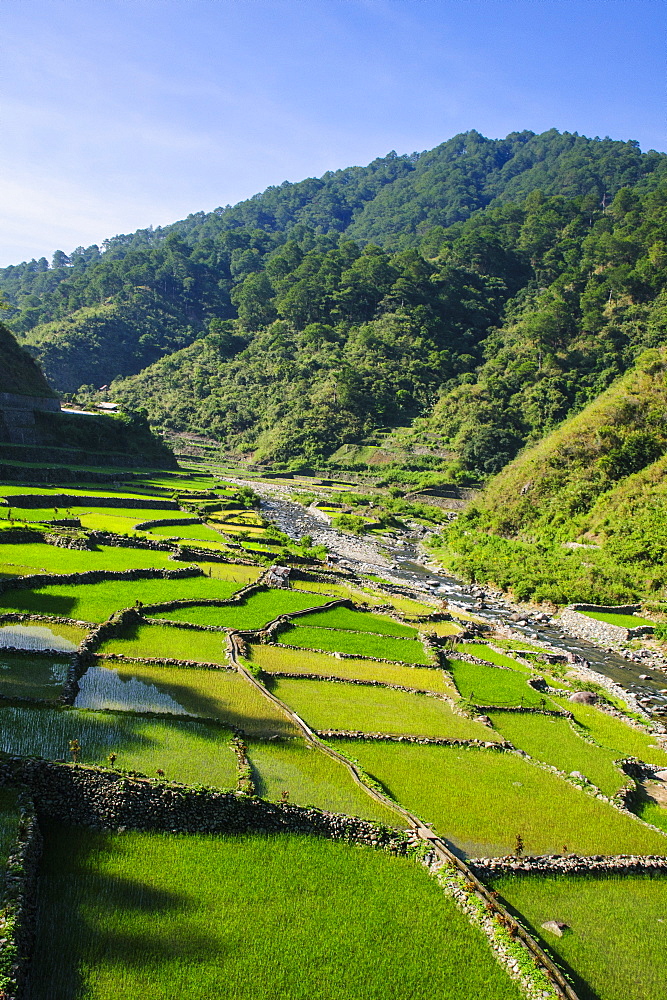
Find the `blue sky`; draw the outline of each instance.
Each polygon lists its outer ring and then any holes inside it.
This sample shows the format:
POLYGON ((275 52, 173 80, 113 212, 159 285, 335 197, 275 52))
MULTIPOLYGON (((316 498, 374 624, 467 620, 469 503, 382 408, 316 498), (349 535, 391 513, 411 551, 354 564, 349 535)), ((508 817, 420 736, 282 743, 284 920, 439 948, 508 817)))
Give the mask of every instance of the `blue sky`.
POLYGON ((273 185, 368 161, 393 149, 400 153, 430 148, 459 132, 474 128, 493 138, 526 128, 538 132, 554 127, 587 135, 639 140, 642 149, 666 150, 664 104, 666 5, 658 0, 286 0, 0 0, 0 36, 3 40, 0 103, 3 154, 0 158, 0 266, 92 243, 148 225, 166 224, 193 212, 235 202, 273 185))

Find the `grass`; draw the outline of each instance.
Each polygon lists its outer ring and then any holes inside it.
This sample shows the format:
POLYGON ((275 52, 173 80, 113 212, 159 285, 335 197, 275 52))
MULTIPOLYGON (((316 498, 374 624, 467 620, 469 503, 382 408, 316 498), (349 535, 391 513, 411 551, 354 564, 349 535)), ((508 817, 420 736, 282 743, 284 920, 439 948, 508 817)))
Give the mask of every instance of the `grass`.
POLYGON ((570 966, 586 985, 577 986, 578 994, 585 1000, 654 1000, 664 995, 667 978, 667 958, 665 922, 667 911, 667 879, 663 876, 632 875, 620 877, 516 877, 497 880, 493 886, 512 906, 523 914, 536 935, 542 937, 549 949, 570 966), (541 929, 542 922, 557 919, 567 923, 570 929, 560 939, 541 929))
POLYGON ((43 543, 25 543, 23 544, 4 544, 0 546, 0 575, 26 575, 36 573, 76 573, 92 570, 123 570, 133 568, 147 569, 152 568, 174 568, 174 562, 168 560, 169 553, 165 552, 109 546, 101 546, 96 550, 81 550, 69 549, 43 543))
POLYGON ((542 695, 528 686, 524 675, 518 672, 464 661, 450 660, 449 664, 456 686, 462 697, 480 705, 517 706, 538 707, 543 699, 542 695))
POLYGON ((435 826, 436 830, 469 856, 501 856, 513 851, 517 834, 523 837, 527 854, 561 853, 564 848, 583 855, 631 853, 667 855, 667 839, 605 803, 583 793, 564 780, 511 753, 457 748, 348 741, 341 741, 341 745, 404 806, 435 826))
POLYGON ((641 626, 649 626, 653 627, 656 623, 637 615, 631 614, 623 614, 608 612, 586 611, 580 611, 579 613, 596 620, 629 629, 641 626))
POLYGON ((435 606, 420 602, 407 598, 388 594, 383 596, 384 602, 390 604, 397 610, 409 616, 419 617, 430 616, 436 610, 435 606))
POLYGON ((366 633, 362 635, 344 631, 331 631, 315 627, 299 626, 290 626, 278 633, 278 641, 289 645, 375 657, 394 661, 427 665, 432 662, 421 643, 415 640, 366 633))
POLYGON ((236 787, 236 764, 229 742, 229 731, 215 725, 192 720, 151 719, 125 713, 93 712, 67 708, 56 709, 8 706, 0 708, 0 745, 4 751, 15 754, 72 760, 68 748, 70 739, 78 739, 82 747, 80 762, 92 764, 106 764, 108 755, 112 751, 117 754, 116 767, 154 775, 158 768, 165 770, 166 779, 191 784, 201 783, 224 788, 236 787))
POLYGON ((548 716, 507 713, 490 713, 494 727, 516 747, 525 751, 538 760, 554 766, 568 774, 573 771, 581 772, 606 795, 610 797, 617 793, 626 778, 614 763, 618 755, 613 751, 592 745, 584 741, 572 728, 567 720, 548 716))
POLYGON ((87 634, 88 630, 82 627, 72 626, 66 624, 50 623, 48 627, 40 624, 11 624, 0 627, 0 651, 3 647, 12 646, 16 648, 37 650, 52 649, 67 652, 73 651, 87 634))
POLYGON ((257 792, 263 798, 279 802, 286 791, 290 803, 344 813, 387 825, 402 828, 406 825, 401 816, 375 800, 356 784, 345 766, 302 740, 251 742, 248 747, 248 756, 254 771, 257 792))
MULTIPOLYGON (((326 581, 306 580, 293 580, 291 584, 292 589, 298 591, 314 593, 325 593, 331 595, 332 599, 336 597, 351 599, 357 601, 365 600, 368 601, 372 596, 359 589, 341 584, 326 581)), ((376 603, 387 603, 382 602, 378 599, 376 603)))
POLYGON ((27 698, 48 701, 55 701, 61 692, 67 676, 69 662, 68 658, 57 658, 41 655, 29 656, 4 653, 0 649, 0 698, 27 698))
POLYGON ((172 659, 224 664, 228 662, 226 651, 226 637, 225 633, 193 630, 158 624, 128 624, 118 635, 102 644, 98 652, 105 654, 118 654, 140 658, 144 657, 172 659))
POLYGON ((636 808, 632 807, 638 816, 646 822, 658 827, 667 833, 667 808, 661 806, 655 802, 645 799, 636 808))
POLYGON ((493 740, 497 738, 488 727, 456 714, 447 703, 439 699, 385 688, 368 687, 336 682, 282 678, 272 681, 271 690, 299 714, 314 729, 334 729, 447 738, 493 740))
POLYGON ((261 570, 259 567, 240 564, 199 561, 196 564, 209 576, 214 579, 225 580, 231 581, 239 584, 245 586, 256 581, 259 577, 261 570))
POLYGON ((310 626, 323 627, 372 633, 407 638, 414 638, 419 634, 415 628, 401 624, 388 617, 338 606, 321 612, 314 613, 296 620, 295 624, 306 624, 310 626))
POLYGON ((196 716, 220 721, 229 726, 240 728, 247 732, 292 734, 296 731, 289 719, 266 698, 240 673, 233 671, 172 667, 147 663, 109 664, 89 670, 80 682, 80 692, 77 698, 77 707, 93 709, 119 709, 125 711, 154 712, 196 716))
POLYGON ((0 609, 74 618, 80 620, 100 623, 106 621, 114 611, 133 606, 138 599, 145 604, 160 603, 174 600, 203 599, 228 599, 239 588, 233 583, 203 576, 178 579, 105 580, 97 583, 77 584, 53 584, 31 590, 15 590, 0 594, 0 609))
POLYGON ((579 725, 599 744, 616 752, 618 756, 634 756, 651 764, 667 765, 667 752, 658 745, 655 737, 648 732, 643 732, 631 726, 620 719, 609 715, 592 706, 576 703, 557 696, 552 699, 561 707, 570 711, 579 725))
POLYGON ((425 632, 434 634, 440 636, 451 636, 459 634, 461 631, 461 627, 453 622, 444 621, 440 622, 430 622, 430 621, 422 625, 425 632))
POLYGON ((31 997, 84 997, 95 1000, 134 996, 152 1000, 191 1000, 224 996, 226 1000, 380 1000, 469 1000, 472 996, 493 1000, 520 1000, 520 991, 496 962, 485 938, 441 891, 433 879, 413 862, 366 848, 309 836, 176 836, 140 833, 111 834, 49 827, 41 873, 37 942, 29 987, 31 997))
POLYGON ((297 673, 305 675, 318 674, 346 679, 376 680, 388 684, 393 684, 457 696, 457 692, 444 671, 438 669, 421 667, 411 667, 403 664, 383 663, 360 659, 340 659, 330 654, 309 650, 292 649, 266 644, 252 645, 251 660, 267 673, 278 672, 297 673))
POLYGON ((281 589, 268 589, 250 594, 240 603, 224 607, 207 606, 179 608, 166 612, 156 612, 160 618, 206 625, 222 626, 240 629, 258 629, 281 615, 327 603, 327 598, 303 594, 281 589))

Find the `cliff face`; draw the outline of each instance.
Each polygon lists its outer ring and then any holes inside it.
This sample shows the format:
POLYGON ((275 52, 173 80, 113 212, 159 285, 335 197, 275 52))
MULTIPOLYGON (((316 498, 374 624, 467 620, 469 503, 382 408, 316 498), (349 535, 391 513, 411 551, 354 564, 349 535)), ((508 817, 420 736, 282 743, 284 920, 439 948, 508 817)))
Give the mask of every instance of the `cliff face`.
POLYGON ((60 406, 56 393, 49 385, 37 362, 19 345, 10 331, 0 322, 0 403, 4 406, 12 406, 16 408, 34 408, 50 410, 59 410, 60 406))
POLYGON ((35 420, 35 411, 60 412, 60 401, 49 385, 38 364, 16 341, 12 334, 4 325, 0 324, 0 441, 16 445, 37 445, 42 442, 35 420))

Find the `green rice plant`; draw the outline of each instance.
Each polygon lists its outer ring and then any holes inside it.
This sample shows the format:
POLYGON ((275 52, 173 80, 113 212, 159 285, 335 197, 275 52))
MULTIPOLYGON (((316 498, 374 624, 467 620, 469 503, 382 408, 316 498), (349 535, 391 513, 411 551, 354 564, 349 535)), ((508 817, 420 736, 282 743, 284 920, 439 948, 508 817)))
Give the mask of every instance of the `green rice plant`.
POLYGON ((292 735, 298 732, 290 719, 240 673, 235 671, 172 667, 159 664, 142 663, 122 664, 107 661, 103 666, 89 668, 80 682, 80 691, 76 700, 77 707, 89 709, 107 709, 188 715, 215 720, 247 732, 292 735))
POLYGON ((635 614, 626 614, 609 612, 587 611, 580 611, 579 613, 595 620, 629 629, 644 626, 654 626, 654 622, 635 614))
POLYGON ((59 697, 68 673, 69 659, 42 655, 27 656, 18 654, 4 653, 0 650, 0 697, 7 699, 34 699, 54 702, 59 697))
POLYGON ((348 630, 409 638, 414 638, 419 634, 415 628, 401 624, 388 617, 354 610, 341 606, 314 613, 295 620, 295 624, 348 630))
POLYGON ((492 750, 351 741, 341 741, 340 745, 351 756, 359 760, 365 771, 380 782, 398 802, 432 824, 438 833, 451 841, 469 856, 500 856, 513 852, 517 835, 521 835, 528 855, 560 853, 565 849, 580 854, 667 854, 667 839, 606 803, 582 792, 563 779, 514 754, 492 750))
POLYGON ((420 641, 412 639, 406 639, 390 636, 383 636, 370 633, 359 634, 343 631, 332 631, 316 627, 298 626, 289 626, 279 632, 277 638, 279 642, 300 647, 325 650, 386 659, 394 661, 427 665, 432 662, 420 641))
POLYGON ((448 661, 457 688, 463 698, 480 705, 516 706, 537 707, 546 699, 528 685, 524 675, 515 671, 452 659, 448 661))
POLYGON ((102 546, 95 550, 82 550, 70 549, 42 543, 0 544, 0 573, 9 570, 17 570, 19 575, 26 575, 36 573, 75 573, 93 570, 118 571, 134 568, 140 569, 159 568, 174 569, 174 563, 168 560, 169 553, 144 549, 134 549, 122 547, 102 546))
POLYGON ((73 626, 54 622, 47 627, 41 624, 12 624, 0 626, 0 650, 7 647, 39 651, 44 649, 66 652, 74 651, 89 631, 82 627, 73 626))
POLYGON ((491 648, 487 645, 483 643, 462 642, 464 643, 456 643, 453 648, 453 656, 457 651, 461 651, 499 666, 505 666, 516 671, 525 671, 528 669, 523 667, 510 657, 491 648))
POLYGON ((502 878, 492 885, 523 917, 536 937, 541 937, 549 950, 570 967, 586 986, 577 986, 578 995, 608 1000, 657 1000, 664 995, 667 978, 667 954, 664 925, 667 911, 667 878, 662 875, 524 877, 502 878), (542 925, 553 918, 566 923, 568 927, 561 939, 543 929, 542 925))
POLYGON ((248 746, 248 756, 254 771, 257 793, 263 798, 275 801, 287 800, 291 803, 343 813, 404 829, 405 822, 400 814, 378 802, 358 786, 345 766, 304 740, 278 741, 251 741, 248 746))
POLYGON ((505 712, 490 714, 494 727, 517 748, 525 751, 538 760, 554 766, 568 774, 574 770, 582 773, 605 794, 610 797, 616 794, 624 783, 625 776, 614 763, 618 753, 588 743, 575 731, 566 719, 545 716, 505 712))
POLYGON ((236 763, 229 741, 230 732, 217 725, 192 720, 143 718, 129 713, 93 712, 67 708, 7 707, 0 707, 0 747, 7 753, 70 760, 69 742, 76 738, 81 746, 80 763, 105 765, 110 752, 116 755, 115 764, 117 768, 139 771, 152 776, 159 769, 163 770, 168 780, 226 788, 236 787, 236 763))
POLYGON ((179 608, 165 612, 155 612, 160 618, 204 625, 221 626, 238 629, 259 629, 281 615, 303 610, 327 603, 327 598, 278 589, 267 589, 250 594, 240 603, 225 607, 205 606, 194 606, 179 608))
POLYGON ((396 663, 382 663, 360 659, 342 659, 330 654, 304 649, 293 649, 267 644, 259 644, 251 646, 251 660, 262 670, 268 673, 281 672, 305 674, 316 674, 347 679, 376 680, 386 684, 393 684, 457 696, 458 693, 445 672, 439 669, 409 666, 396 663))
POLYGON ((447 702, 439 699, 385 688, 303 679, 279 678, 271 683, 273 693, 292 708, 312 727, 317 730, 334 729, 460 739, 496 740, 497 736, 487 727, 455 713, 447 702))
POLYGON ((30 524, 34 522, 42 522, 54 519, 55 515, 53 507, 35 508, 18 508, 10 506, 6 507, 0 507, 0 517, 8 527, 12 523, 23 523, 30 524))
POLYGON ((554 696, 553 700, 558 706, 571 712, 579 725, 600 745, 612 750, 620 757, 633 756, 652 764, 667 766, 667 751, 660 746, 653 735, 633 727, 621 719, 607 714, 594 706, 577 703, 559 696, 554 696))
POLYGON ((177 579, 164 579, 106 580, 95 583, 73 584, 53 584, 30 590, 8 591, 0 595, 0 608, 6 611, 16 611, 74 618, 80 620, 100 623, 106 621, 115 611, 132 606, 139 600, 145 604, 159 603, 176 600, 205 599, 229 599, 237 588, 233 583, 201 576, 177 579))
POLYGON ((226 634, 219 632, 211 632, 180 628, 157 624, 126 624, 119 634, 103 643, 98 650, 101 654, 117 654, 140 658, 145 657, 195 661, 196 662, 227 664, 228 660, 226 651, 227 641, 226 634))
POLYGON ((520 1000, 520 990, 494 959, 485 937, 441 890, 428 873, 413 862, 372 849, 305 835, 184 836, 138 833, 102 833, 51 826, 47 832, 40 887, 41 904, 29 996, 85 997, 89 1000, 110 1000, 133 996, 148 1000, 213 998, 267 1000, 403 1000, 471 1000, 520 1000))

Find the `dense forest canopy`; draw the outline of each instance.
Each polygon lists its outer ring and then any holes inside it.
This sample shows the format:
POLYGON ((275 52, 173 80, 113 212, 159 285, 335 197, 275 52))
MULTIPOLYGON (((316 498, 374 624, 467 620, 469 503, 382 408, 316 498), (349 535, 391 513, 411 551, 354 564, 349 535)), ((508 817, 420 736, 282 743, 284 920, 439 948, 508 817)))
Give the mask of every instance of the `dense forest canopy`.
POLYGON ((665 341, 667 155, 641 152, 636 143, 592 139, 553 130, 539 136, 527 131, 493 141, 471 131, 422 154, 383 157, 372 163, 273 188, 239 205, 197 214, 165 228, 116 237, 102 245, 1 270, 0 287, 11 304, 7 320, 61 392, 112 384, 112 394, 165 428, 203 432, 231 451, 282 462, 321 462, 346 443, 359 442, 378 429, 404 426, 403 445, 420 456, 415 467, 443 469, 442 448, 451 450, 448 475, 472 480, 496 472, 527 442, 535 440, 582 407, 631 366, 639 351, 665 341))

